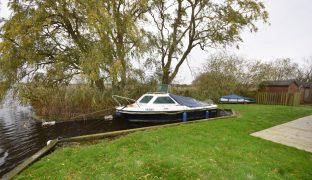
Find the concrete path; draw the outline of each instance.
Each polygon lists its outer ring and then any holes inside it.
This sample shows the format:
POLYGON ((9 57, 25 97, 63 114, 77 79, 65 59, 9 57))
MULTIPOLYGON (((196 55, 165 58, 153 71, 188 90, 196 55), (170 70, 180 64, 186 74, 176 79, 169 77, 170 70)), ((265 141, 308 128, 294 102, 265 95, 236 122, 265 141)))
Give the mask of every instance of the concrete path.
POLYGON ((303 150, 307 151, 312 152, 312 115, 310 116, 304 117, 293 121, 270 128, 250 134, 253 136, 258 137, 278 143, 297 148, 303 150))

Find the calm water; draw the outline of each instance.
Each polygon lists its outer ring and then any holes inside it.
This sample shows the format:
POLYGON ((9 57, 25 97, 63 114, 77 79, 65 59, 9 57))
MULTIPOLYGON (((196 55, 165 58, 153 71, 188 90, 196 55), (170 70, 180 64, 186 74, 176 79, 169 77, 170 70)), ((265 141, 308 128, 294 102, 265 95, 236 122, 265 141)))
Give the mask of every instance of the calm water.
POLYGON ((0 177, 19 164, 24 160, 32 155, 45 146, 47 141, 52 139, 70 137, 81 135, 89 134, 112 131, 126 129, 156 125, 158 124, 146 124, 140 123, 138 124, 126 122, 125 120, 115 120, 111 121, 97 120, 91 120, 75 122, 58 123, 53 126, 48 126, 44 127, 38 122, 31 118, 31 108, 19 106, 17 102, 5 102, 0 108, 0 177))
POLYGON ((101 120, 93 120, 74 122, 58 123, 53 126, 42 127, 41 123, 38 122, 31 118, 31 108, 19 106, 17 103, 10 103, 6 102, 0 109, 0 177, 6 173, 24 160, 32 155, 45 146, 47 141, 52 139, 69 137, 81 135, 97 133, 125 129, 147 126, 147 124, 132 124, 119 120, 109 121, 109 122, 101 120))

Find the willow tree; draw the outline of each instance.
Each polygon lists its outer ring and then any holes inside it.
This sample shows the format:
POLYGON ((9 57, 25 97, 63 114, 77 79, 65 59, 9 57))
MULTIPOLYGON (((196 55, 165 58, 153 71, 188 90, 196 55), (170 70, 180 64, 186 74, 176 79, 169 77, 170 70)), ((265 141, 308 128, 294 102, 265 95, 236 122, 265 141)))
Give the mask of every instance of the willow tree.
POLYGON ((142 18, 147 6, 145 1, 139 0, 135 1, 129 0, 108 1, 102 0, 85 1, 77 0, 50 0, 46 1, 42 0, 30 0, 28 1, 10 1, 9 4, 12 14, 8 19, 4 21, 0 31, 0 72, 2 84, 7 88, 14 83, 25 80, 29 82, 39 79, 44 83, 51 85, 69 83, 73 77, 82 77, 98 87, 103 89, 103 80, 107 79, 112 81, 116 84, 121 84, 121 87, 125 86, 128 62, 132 55, 139 55, 144 52, 140 47, 142 40, 143 31, 135 24, 142 18))
POLYGON ((86 10, 90 27, 90 31, 95 34, 99 39, 100 44, 105 45, 103 49, 109 49, 110 51, 109 55, 113 62, 108 70, 112 80, 113 86, 118 82, 120 87, 124 87, 127 79, 131 58, 140 58, 145 53, 147 49, 145 45, 146 41, 144 41, 146 33, 142 25, 145 20, 145 14, 147 11, 149 6, 146 0, 133 0, 105 1, 92 0, 87 2, 86 10))
POLYGON ((177 74, 179 69, 190 53, 197 46, 204 50, 208 48, 214 48, 220 46, 224 46, 235 45, 237 42, 242 41, 241 32, 246 28, 253 32, 258 31, 255 23, 258 19, 267 22, 268 14, 265 10, 263 3, 256 0, 250 0, 246 1, 242 0, 226 0, 222 1, 200 0, 174 0, 169 1, 161 0, 154 0, 150 13, 152 21, 152 26, 156 28, 155 35, 153 39, 155 43, 157 52, 159 55, 160 59, 159 63, 162 70, 162 83, 166 84, 170 84, 177 74))
POLYGON ((82 32, 86 24, 84 15, 79 11, 75 9, 71 9, 71 4, 64 1, 13 1, 8 4, 12 12, 12 16, 6 20, 1 28, 0 61, 0 71, 4 81, 8 84, 13 84, 26 78, 31 81, 40 71, 45 72, 43 76, 48 83, 53 84, 61 83, 70 81, 73 76, 81 73, 80 60, 80 54, 87 51, 91 43, 90 39, 82 32))

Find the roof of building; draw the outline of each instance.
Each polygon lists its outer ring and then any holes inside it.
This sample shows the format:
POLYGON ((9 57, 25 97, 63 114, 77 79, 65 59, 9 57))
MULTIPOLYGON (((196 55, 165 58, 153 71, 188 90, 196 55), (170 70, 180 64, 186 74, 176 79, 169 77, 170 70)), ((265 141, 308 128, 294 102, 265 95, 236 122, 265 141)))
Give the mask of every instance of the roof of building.
POLYGON ((293 79, 288 79, 290 80, 280 80, 270 81, 266 81, 262 82, 263 85, 268 86, 288 86, 293 83, 295 83, 299 86, 300 85, 297 81, 293 79))

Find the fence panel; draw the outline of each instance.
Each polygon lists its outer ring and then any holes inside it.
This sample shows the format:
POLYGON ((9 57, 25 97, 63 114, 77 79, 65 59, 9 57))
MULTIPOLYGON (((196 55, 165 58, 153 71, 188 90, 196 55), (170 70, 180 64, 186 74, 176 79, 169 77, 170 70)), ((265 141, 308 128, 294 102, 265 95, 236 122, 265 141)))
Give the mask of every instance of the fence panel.
POLYGON ((300 105, 300 92, 296 93, 273 93, 263 92, 259 92, 256 97, 256 99, 257 103, 261 104, 280 105, 292 106, 296 106, 300 105))

